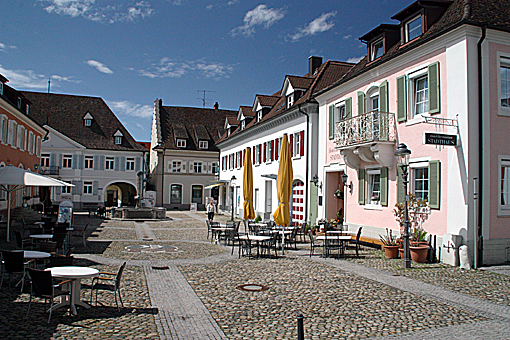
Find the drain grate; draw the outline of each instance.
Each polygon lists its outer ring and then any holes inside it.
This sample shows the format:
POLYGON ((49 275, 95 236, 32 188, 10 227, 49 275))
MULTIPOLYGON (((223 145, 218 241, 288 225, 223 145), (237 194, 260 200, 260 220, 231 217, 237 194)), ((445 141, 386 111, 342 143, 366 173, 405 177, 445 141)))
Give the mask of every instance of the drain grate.
POLYGON ((263 285, 255 284, 245 284, 237 287, 237 289, 239 289, 245 291, 255 292, 264 291, 270 288, 268 287, 263 285))
POLYGON ((167 270, 170 268, 167 266, 152 266, 152 269, 157 270, 167 270))

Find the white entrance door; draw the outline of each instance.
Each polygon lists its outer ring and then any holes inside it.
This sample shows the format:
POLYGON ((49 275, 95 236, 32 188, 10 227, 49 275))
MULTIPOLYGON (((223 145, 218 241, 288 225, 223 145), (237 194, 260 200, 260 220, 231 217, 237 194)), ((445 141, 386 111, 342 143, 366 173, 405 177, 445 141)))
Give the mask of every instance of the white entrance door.
POLYGON ((265 214, 264 218, 265 220, 270 219, 270 218, 272 211, 272 181, 268 179, 265 183, 265 214))

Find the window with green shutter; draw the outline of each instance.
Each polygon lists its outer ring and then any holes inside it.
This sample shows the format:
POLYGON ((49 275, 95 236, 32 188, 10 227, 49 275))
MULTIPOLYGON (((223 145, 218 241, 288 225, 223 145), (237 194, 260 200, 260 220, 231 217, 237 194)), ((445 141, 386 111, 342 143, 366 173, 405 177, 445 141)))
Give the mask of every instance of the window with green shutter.
POLYGON ((430 208, 435 209, 440 209, 440 160, 434 160, 429 162, 429 185, 428 204, 430 208))
POLYGON ((387 112, 389 111, 388 104, 388 83, 385 79, 379 87, 379 111, 382 112, 387 112))
POLYGON ((334 105, 330 105, 329 108, 329 138, 330 140, 334 138, 334 113, 335 107, 334 105))
POLYGON ((357 95, 358 99, 358 115, 363 115, 361 114, 365 113, 365 94, 364 92, 358 91, 357 95))
POLYGON ((396 88, 397 92, 397 120, 398 122, 402 122, 407 120, 407 90, 406 77, 405 75, 397 78, 397 84, 396 88))
POLYGON ((439 66, 439 62, 436 62, 428 66, 429 103, 429 113, 431 114, 440 113, 440 84, 439 73, 440 71, 439 66))
POLYGON ((352 116, 352 98, 350 97, 345 100, 345 119, 351 118, 352 116))
POLYGON ((388 206, 388 169, 387 167, 383 167, 382 169, 381 167, 380 178, 380 204, 383 206, 388 206))
POLYGON ((362 205, 365 204, 365 170, 363 169, 359 169, 358 172, 358 203, 362 205))

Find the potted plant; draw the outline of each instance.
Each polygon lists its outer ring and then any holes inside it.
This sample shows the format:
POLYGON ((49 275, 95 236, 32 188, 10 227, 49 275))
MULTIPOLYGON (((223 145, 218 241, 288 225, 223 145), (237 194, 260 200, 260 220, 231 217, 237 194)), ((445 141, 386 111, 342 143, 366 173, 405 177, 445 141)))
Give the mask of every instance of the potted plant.
POLYGON ((386 228, 386 235, 379 235, 380 239, 383 244, 383 248, 385 253, 385 257, 389 259, 393 259, 398 258, 399 250, 400 245, 399 244, 397 240, 397 238, 390 229, 386 228))
POLYGON ((262 221, 262 219, 260 215, 257 215, 254 221, 254 223, 258 223, 262 221))
POLYGON ((341 190, 336 190, 334 194, 334 197, 340 200, 343 200, 344 198, 344 192, 341 190))

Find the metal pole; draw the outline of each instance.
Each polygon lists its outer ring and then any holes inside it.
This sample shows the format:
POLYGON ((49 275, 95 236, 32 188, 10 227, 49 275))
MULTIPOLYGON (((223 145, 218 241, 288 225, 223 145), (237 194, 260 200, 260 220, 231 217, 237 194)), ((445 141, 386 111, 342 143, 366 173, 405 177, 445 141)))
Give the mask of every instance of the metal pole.
POLYGON ((474 270, 478 268, 478 213, 478 201, 477 182, 478 178, 474 176, 473 181, 473 187, 474 185, 473 192, 473 230, 474 238, 473 243, 474 257, 473 262, 474 266, 474 270))
POLYGON ((304 340, 304 329, 303 322, 304 318, 302 314, 299 314, 297 317, 297 326, 298 340, 304 340))
POLYGON ((232 192, 231 195, 232 198, 231 203, 231 220, 234 221, 234 187, 231 187, 232 192))
POLYGON ((409 221, 408 206, 409 196, 407 188, 408 186, 408 170, 407 165, 401 165, 405 194, 405 209, 404 230, 403 237, 404 245, 404 249, 403 268, 406 269, 411 268, 410 252, 409 245, 409 221))

